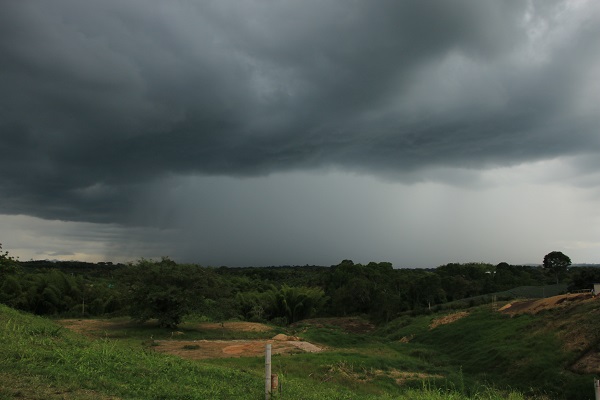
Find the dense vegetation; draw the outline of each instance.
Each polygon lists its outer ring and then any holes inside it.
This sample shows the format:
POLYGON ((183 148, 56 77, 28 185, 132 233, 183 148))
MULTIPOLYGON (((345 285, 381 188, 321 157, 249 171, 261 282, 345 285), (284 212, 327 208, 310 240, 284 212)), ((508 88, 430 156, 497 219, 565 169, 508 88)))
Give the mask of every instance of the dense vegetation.
MULTIPOLYGON (((548 270, 541 267, 501 264, 470 263, 464 264, 452 263, 433 269, 396 269, 388 262, 360 264, 347 260, 330 267, 312 266, 249 268, 215 268, 178 264, 167 258, 157 261, 143 259, 130 264, 37 261, 19 262, 4 252, 0 259, 0 302, 14 308, 42 315, 84 316, 127 315, 141 322, 155 317, 165 327, 176 327, 186 315, 194 314, 218 321, 236 319, 285 325, 310 317, 362 315, 377 323, 387 322, 403 314, 428 312, 450 307, 470 306, 489 301, 485 294, 498 293, 519 286, 536 286, 554 283, 558 277, 575 289, 589 288, 590 283, 600 280, 600 269, 577 267, 557 274, 555 267, 548 270)), ((501 298, 511 297, 509 293, 500 293, 501 298)))

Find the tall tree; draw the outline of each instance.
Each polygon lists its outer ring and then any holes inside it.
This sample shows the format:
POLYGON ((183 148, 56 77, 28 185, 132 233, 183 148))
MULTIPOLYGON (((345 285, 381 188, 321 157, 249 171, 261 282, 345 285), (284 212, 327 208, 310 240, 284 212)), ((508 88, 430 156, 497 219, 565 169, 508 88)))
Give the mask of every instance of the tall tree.
POLYGON ((543 260, 543 267, 548 271, 554 274, 556 278, 556 283, 559 283, 559 277, 565 273, 566 273, 567 269, 571 264, 571 261, 569 257, 561 252, 557 251, 552 251, 545 256, 543 260))

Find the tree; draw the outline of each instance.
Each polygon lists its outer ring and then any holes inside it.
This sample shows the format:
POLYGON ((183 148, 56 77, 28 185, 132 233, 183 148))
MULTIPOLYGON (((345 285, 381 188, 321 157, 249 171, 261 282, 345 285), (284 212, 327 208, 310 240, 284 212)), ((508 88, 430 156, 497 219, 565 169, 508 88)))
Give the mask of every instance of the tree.
POLYGON ((7 275, 15 273, 19 270, 19 266, 16 259, 9 255, 8 251, 2 252, 2 245, 0 242, 0 277, 3 277, 7 275))
POLYGON ((193 265, 179 265, 167 258, 163 258, 160 262, 142 259, 122 272, 122 282, 127 286, 127 293, 126 298, 130 317, 139 322, 144 322, 150 319, 157 319, 160 327, 175 328, 181 323, 184 316, 201 307, 203 297, 202 292, 203 268, 193 265))
POLYGON ((290 287, 284 284, 281 288, 272 291, 273 308, 272 310, 274 318, 283 318, 290 324, 315 315, 324 305, 327 300, 321 288, 297 287, 290 287))
POLYGON ((570 258, 561 252, 557 251, 552 251, 545 256, 543 260, 543 267, 548 271, 554 274, 556 278, 556 283, 559 283, 559 279, 560 275, 566 273, 567 269, 571 264, 570 258))

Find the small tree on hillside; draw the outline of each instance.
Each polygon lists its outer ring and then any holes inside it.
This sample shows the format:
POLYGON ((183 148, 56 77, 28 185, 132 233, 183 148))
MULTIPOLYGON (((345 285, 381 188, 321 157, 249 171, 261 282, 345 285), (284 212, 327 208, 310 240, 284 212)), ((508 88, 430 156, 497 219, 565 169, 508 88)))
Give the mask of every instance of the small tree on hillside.
POLYGON ((565 273, 566 273, 567 269, 571 264, 570 258, 561 252, 557 251, 552 251, 545 256, 543 262, 543 267, 548 271, 554 274, 556 278, 556 283, 559 284, 559 277, 565 273))

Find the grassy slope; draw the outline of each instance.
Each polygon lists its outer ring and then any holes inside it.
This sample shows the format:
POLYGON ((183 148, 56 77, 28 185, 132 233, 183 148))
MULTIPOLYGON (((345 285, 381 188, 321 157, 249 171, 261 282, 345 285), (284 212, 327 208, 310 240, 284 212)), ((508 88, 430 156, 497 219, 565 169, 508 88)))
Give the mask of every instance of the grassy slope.
POLYGON ((593 375, 582 375, 571 372, 568 367, 588 349, 598 344, 599 337, 597 320, 600 309, 600 302, 589 302, 532 315, 526 314, 510 317, 491 310, 489 306, 473 308, 469 316, 447 325, 442 325, 434 329, 429 329, 429 323, 440 315, 421 316, 414 318, 406 317, 396 320, 379 332, 388 339, 413 338, 409 344, 414 346, 413 355, 423 350, 425 358, 439 357, 441 361, 462 369, 468 381, 489 382, 500 387, 513 387, 529 393, 546 393, 552 398, 581 399, 593 398, 593 375), (578 347, 569 342, 575 331, 579 337, 586 337, 588 342, 578 347))
MULTIPOLYGON (((26 398, 33 399, 254 399, 264 398, 263 360, 259 358, 216 360, 209 362, 188 361, 156 353, 128 340, 99 339, 92 340, 71 332, 48 320, 21 313, 0 305, 0 399, 26 398)), ((484 388, 470 398, 459 391, 429 387, 414 389, 400 388, 392 377, 377 371, 399 368, 446 372, 444 368, 405 354, 403 349, 385 343, 371 342, 364 337, 345 342, 342 338, 345 332, 329 333, 331 341, 337 339, 340 345, 336 351, 320 354, 306 354, 289 357, 274 357, 273 364, 282 377, 285 399, 407 399, 426 400, 449 399, 463 400, 474 399, 523 399, 519 394, 505 394, 484 388)), ((420 381, 417 386, 428 385, 425 381, 420 381)), ((324 332, 312 332, 317 336, 324 332)))

